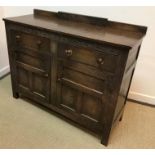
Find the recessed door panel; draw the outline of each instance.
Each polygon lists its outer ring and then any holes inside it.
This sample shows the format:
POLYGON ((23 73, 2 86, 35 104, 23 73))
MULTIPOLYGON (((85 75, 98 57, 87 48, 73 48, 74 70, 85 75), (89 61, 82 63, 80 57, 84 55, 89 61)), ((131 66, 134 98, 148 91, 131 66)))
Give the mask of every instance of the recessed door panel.
POLYGON ((101 116, 102 110, 103 105, 101 99, 98 98, 90 95, 88 94, 83 94, 82 99, 82 104, 83 102, 82 106, 81 113, 83 116, 88 118, 89 119, 93 119, 99 121, 101 116))
POLYGON ((69 109, 74 111, 76 107, 76 104, 75 104, 77 100, 77 90, 68 86, 62 85, 62 93, 61 91, 62 95, 61 100, 61 105, 67 107, 65 108, 69 108, 69 109))
MULTIPOLYGON (((32 88, 33 92, 43 97, 46 97, 47 92, 49 92, 48 79, 46 77, 38 75, 35 73, 33 73, 32 78, 32 88)), ((47 98, 49 98, 48 95, 47 98)))
POLYGON ((102 97, 97 96, 93 95, 90 95, 86 90, 80 91, 79 90, 74 88, 70 85, 66 83, 63 83, 63 80, 62 82, 58 82, 57 87, 57 103, 60 108, 64 108, 63 109, 76 115, 80 115, 82 119, 82 117, 83 117, 87 119, 93 123, 95 122, 98 123, 101 118, 103 107, 102 97))
POLYGON ((24 87, 29 89, 29 75, 28 71, 20 67, 18 67, 17 70, 17 77, 18 75, 17 80, 18 84, 24 87))

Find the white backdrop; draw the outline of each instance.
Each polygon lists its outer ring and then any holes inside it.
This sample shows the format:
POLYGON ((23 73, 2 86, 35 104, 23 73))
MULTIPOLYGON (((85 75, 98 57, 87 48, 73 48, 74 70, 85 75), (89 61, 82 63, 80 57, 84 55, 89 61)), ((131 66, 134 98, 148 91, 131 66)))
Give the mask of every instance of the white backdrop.
MULTIPOLYGON (((155 7, 0 7, 0 18, 20 15, 28 14, 33 12, 33 8, 37 8, 54 11, 65 11, 74 13, 78 13, 88 15, 109 18, 109 20, 111 20, 128 23, 141 25, 148 26, 148 29, 146 37, 144 39, 141 49, 132 83, 129 95, 130 98, 149 103, 155 105, 155 81, 154 83, 155 75, 155 21, 155 7)), ((0 47, 1 51, 0 56, 0 75, 3 73, 8 71, 8 63, 5 37, 1 37, 0 40, 0 47)), ((0 20, 0 36, 5 36, 4 28, 4 24, 0 20)))

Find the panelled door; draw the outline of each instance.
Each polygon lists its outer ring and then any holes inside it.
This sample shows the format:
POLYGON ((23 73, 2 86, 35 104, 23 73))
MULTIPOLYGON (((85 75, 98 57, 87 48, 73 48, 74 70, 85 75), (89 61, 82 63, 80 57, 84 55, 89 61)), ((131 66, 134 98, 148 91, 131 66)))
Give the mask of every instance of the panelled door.
POLYGON ((65 44, 61 44, 58 49, 57 62, 58 60, 57 79, 57 105, 72 115, 80 123, 84 125, 88 126, 93 130, 102 130, 103 124, 103 115, 105 96, 104 94, 106 89, 106 80, 111 74, 112 76, 115 69, 115 64, 116 62, 115 57, 102 53, 88 49, 69 45, 65 44), (113 64, 114 66, 110 65, 113 64))

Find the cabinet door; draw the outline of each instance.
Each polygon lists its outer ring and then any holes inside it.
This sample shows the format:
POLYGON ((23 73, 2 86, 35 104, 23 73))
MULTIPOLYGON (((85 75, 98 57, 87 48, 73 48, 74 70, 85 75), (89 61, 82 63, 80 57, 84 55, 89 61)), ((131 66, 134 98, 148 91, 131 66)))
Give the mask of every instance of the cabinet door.
POLYGON ((23 96, 43 104, 47 104, 50 103, 50 88, 51 79, 50 81, 51 69, 51 60, 50 39, 45 37, 43 37, 38 33, 39 34, 34 34, 29 32, 25 32, 18 30, 11 30, 9 35, 10 39, 10 55, 13 62, 13 69, 15 73, 15 77, 13 78, 17 80, 14 83, 16 89, 16 93, 19 93, 19 95, 23 96))
MULTIPOLYGON (((72 60, 72 56, 74 56, 77 54, 78 50, 72 50, 72 52, 68 51, 67 52, 61 47, 58 51, 58 59, 57 80, 57 106, 62 109, 67 113, 69 113, 69 117, 80 124, 81 124, 93 130, 98 131, 102 130, 103 126, 103 115, 105 95, 104 95, 106 87, 106 84, 107 74, 101 70, 101 71, 95 67, 87 64, 85 63, 81 63, 80 61, 72 60), (75 54, 73 53, 76 52, 75 54)), ((85 52, 85 50, 82 51, 85 52)))
POLYGON ((16 59, 17 77, 18 92, 22 95, 27 97, 40 103, 49 103, 50 97, 49 98, 50 92, 50 60, 49 56, 48 58, 44 55, 39 55, 39 56, 33 53, 29 54, 28 55, 27 51, 16 51, 16 59))
POLYGON ((102 115, 104 107, 104 95, 102 91, 104 88, 104 80, 93 78, 91 77, 75 71, 65 68, 61 61, 61 65, 59 66, 61 71, 58 71, 57 88, 57 106, 65 111, 70 114, 72 114, 68 117, 87 127, 92 130, 99 131, 101 130, 103 126, 102 121, 102 115))

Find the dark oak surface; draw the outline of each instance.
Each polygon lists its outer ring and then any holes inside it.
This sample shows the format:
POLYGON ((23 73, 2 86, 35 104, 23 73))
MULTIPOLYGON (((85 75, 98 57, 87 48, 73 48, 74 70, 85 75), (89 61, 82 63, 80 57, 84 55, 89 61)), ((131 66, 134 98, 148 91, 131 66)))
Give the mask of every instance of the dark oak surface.
POLYGON ((13 97, 25 97, 50 109, 75 122, 80 125, 101 135, 101 143, 107 145, 111 131, 119 120, 121 121, 127 98, 128 93, 135 68, 143 36, 145 35, 147 28, 143 26, 139 26, 109 21, 108 19, 60 12, 56 13, 52 12, 38 10, 34 10, 34 15, 29 15, 4 19, 6 27, 7 41, 12 83, 13 97))
MULTIPOLYGON (((71 35, 82 38, 86 38, 92 40, 92 39, 101 42, 110 43, 115 45, 119 45, 123 46, 127 48, 130 48, 137 44, 139 41, 144 35, 146 31, 146 27, 132 25, 121 23, 117 23, 112 21, 108 21, 108 19, 103 25, 91 24, 90 24, 86 22, 81 22, 80 20, 76 21, 73 15, 73 19, 75 20, 70 20, 70 18, 67 18, 71 21, 69 22, 63 18, 61 18, 61 12, 57 14, 58 13, 51 13, 50 16, 45 13, 40 14, 35 11, 35 14, 9 18, 8 18, 4 20, 9 21, 17 23, 24 24, 39 28, 64 34, 71 35)), ((96 24, 98 20, 96 20, 96 24)), ((82 20, 85 21, 87 20, 82 20)))

